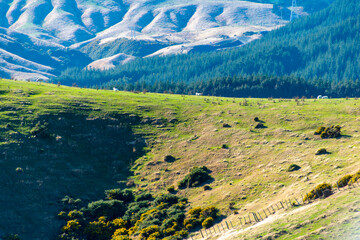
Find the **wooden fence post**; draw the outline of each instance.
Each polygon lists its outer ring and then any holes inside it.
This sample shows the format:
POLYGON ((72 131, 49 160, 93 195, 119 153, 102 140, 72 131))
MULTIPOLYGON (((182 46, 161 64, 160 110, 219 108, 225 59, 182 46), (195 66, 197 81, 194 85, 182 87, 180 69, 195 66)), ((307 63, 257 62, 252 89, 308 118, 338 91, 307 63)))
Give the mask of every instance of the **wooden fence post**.
POLYGON ((240 218, 239 216, 240 224, 241 225, 243 225, 242 222, 241 216, 240 218))
POLYGON ((283 209, 284 207, 281 201, 280 202, 280 203, 282 207, 283 209))
POLYGON ((265 211, 264 212, 264 208, 263 211, 266 217, 264 218, 267 218, 268 217, 265 211))
POLYGON ((254 218, 256 222, 259 222, 256 215, 255 216, 254 212, 252 212, 254 218))
POLYGON ((200 232, 202 236, 203 239, 204 237, 204 236, 201 230, 200 231, 200 232))
POLYGON ((225 222, 228 229, 229 231, 229 226, 226 220, 225 222))
POLYGON ((260 217, 263 222, 263 219, 258 211, 257 213, 260 217))
POLYGON ((217 225, 219 232, 220 234, 221 232, 219 225, 217 225))
POLYGON ((267 209, 269 213, 270 216, 272 214, 269 209, 268 207, 267 209))
POLYGON ((271 207, 273 211, 273 213, 276 213, 275 208, 274 210, 273 205, 271 205, 271 207))
POLYGON ((232 227, 233 228, 234 228, 232 224, 231 220, 229 220, 230 224, 232 227))

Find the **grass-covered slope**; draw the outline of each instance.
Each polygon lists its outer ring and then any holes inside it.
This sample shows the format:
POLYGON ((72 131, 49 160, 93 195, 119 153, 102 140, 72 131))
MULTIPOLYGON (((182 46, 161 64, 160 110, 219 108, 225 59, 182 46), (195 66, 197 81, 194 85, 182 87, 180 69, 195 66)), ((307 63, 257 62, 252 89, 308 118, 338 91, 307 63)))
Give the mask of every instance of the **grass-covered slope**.
MULTIPOLYGON (((81 199, 85 203, 104 198, 104 189, 124 188, 126 181, 134 192, 147 191, 156 195, 170 191, 177 196, 189 198, 187 208, 215 206, 231 219, 234 208, 241 215, 259 209, 277 200, 308 192, 322 182, 335 183, 341 176, 354 173, 360 169, 358 150, 360 139, 359 129, 359 99, 292 100, 270 99, 236 99, 163 94, 120 92, 72 88, 53 85, 0 80, 0 184, 2 191, 0 198, 0 235, 17 233, 24 239, 51 239, 61 232, 61 226, 66 224, 56 217, 63 207, 59 201, 66 195, 81 199), (198 184, 190 180, 178 190, 178 185, 184 179, 189 179, 189 170, 195 166, 206 166, 212 178, 205 177, 206 183, 198 184), (318 126, 340 125, 342 134, 340 138, 323 139, 314 133, 318 126), (296 171, 287 171, 292 163, 302 167, 296 171), (326 148, 329 154, 315 155, 320 148, 326 148), (255 128, 261 122, 265 127, 255 128)), ((331 197, 327 206, 320 204, 301 212, 301 218, 290 214, 285 222, 295 223, 309 217, 312 211, 324 214, 325 218, 311 217, 311 222, 301 226, 298 230, 287 230, 281 239, 290 239, 307 235, 307 229, 315 229, 327 219, 331 222, 337 219, 330 216, 333 211, 342 219, 349 218, 356 223, 358 216, 356 211, 337 210, 335 206, 340 203, 354 207, 356 196, 345 192, 331 197)), ((343 239, 348 222, 344 221, 327 227, 334 233, 335 239, 343 239)), ((257 234, 265 236, 278 226, 268 222, 268 228, 258 230, 257 234)), ((277 224, 285 224, 282 217, 277 224)))

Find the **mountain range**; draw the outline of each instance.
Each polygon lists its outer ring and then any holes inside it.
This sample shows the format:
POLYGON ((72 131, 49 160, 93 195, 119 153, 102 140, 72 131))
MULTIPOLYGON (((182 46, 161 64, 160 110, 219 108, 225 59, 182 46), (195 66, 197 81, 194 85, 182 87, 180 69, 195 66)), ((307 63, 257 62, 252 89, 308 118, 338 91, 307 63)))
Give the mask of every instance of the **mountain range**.
MULTIPOLYGON (((240 46, 261 37, 264 32, 270 31, 286 24, 289 19, 291 7, 291 1, 266 0, 262 1, 211 0, 201 1, 193 1, 165 0, 161 1, 145 0, 109 0, 98 2, 86 0, 0 0, 0 73, 2 77, 9 77, 25 80, 48 79, 59 75, 60 71, 70 67, 86 67, 98 69, 107 69, 130 61, 136 58, 159 56, 173 54, 197 52, 206 52, 221 49, 240 46)), ((326 7, 332 0, 324 0, 314 5, 311 1, 306 0, 294 9, 297 15, 301 16, 326 7)))

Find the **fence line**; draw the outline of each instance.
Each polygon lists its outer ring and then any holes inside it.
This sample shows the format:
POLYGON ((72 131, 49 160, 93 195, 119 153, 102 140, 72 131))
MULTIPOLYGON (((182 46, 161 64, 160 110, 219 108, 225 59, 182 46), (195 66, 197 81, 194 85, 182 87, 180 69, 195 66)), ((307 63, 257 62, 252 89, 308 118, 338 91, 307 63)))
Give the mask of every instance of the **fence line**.
MULTIPOLYGON (((316 192, 318 199, 312 200, 308 198, 304 201, 306 195, 294 196, 288 198, 274 203, 269 206, 258 211, 248 213, 244 215, 237 217, 238 221, 224 220, 216 224, 211 227, 206 229, 202 229, 198 232, 189 236, 191 240, 208 238, 208 237, 221 234, 231 230, 232 229, 237 229, 242 227, 246 228, 256 224, 262 221, 279 211, 284 209, 285 210, 295 207, 302 206, 309 204, 319 199, 324 199, 329 196, 327 192, 324 193, 322 190, 320 195, 316 192)), ((331 195, 358 187, 360 186, 358 179, 352 183, 349 182, 347 186, 340 187, 336 182, 336 189, 333 190, 331 195)))

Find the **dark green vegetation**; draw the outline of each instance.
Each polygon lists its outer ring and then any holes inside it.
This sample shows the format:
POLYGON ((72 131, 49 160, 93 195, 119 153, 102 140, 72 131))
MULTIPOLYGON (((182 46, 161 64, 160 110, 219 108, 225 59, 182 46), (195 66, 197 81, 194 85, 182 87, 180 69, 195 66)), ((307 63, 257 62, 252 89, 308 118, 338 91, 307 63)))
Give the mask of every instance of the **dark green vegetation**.
POLYGON ((332 188, 331 184, 325 183, 317 185, 313 190, 306 194, 303 200, 304 202, 308 200, 313 200, 322 197, 327 197, 331 195, 332 193, 332 188))
POLYGON ((300 169, 301 167, 295 164, 291 164, 288 169, 287 171, 290 172, 296 171, 300 169))
POLYGON ((324 127, 322 126, 317 129, 314 134, 316 135, 320 135, 321 138, 339 138, 341 135, 341 127, 338 125, 334 126, 334 125, 330 127, 324 127))
POLYGON ((326 150, 328 149, 322 148, 318 150, 315 154, 315 155, 319 155, 328 154, 330 153, 326 150))
POLYGON ((344 187, 357 181, 360 177, 360 171, 358 171, 358 172, 352 175, 350 174, 344 176, 339 179, 334 186, 335 187, 344 187))
POLYGON ((360 9, 360 2, 353 0, 337 0, 328 8, 309 16, 297 20, 275 31, 269 33, 260 40, 239 48, 204 54, 194 54, 155 58, 141 59, 105 72, 76 69, 69 69, 63 72, 59 78, 54 79, 55 82, 59 81, 66 85, 75 82, 81 86, 96 86, 110 88, 114 86, 124 90, 141 90, 146 89, 153 92, 162 92, 166 91, 182 94, 201 92, 207 95, 249 97, 275 97, 316 96, 320 94, 325 94, 335 97, 356 96, 360 95, 360 84, 359 80, 360 72, 359 46, 360 36, 358 30, 360 26, 360 17, 358 13, 360 9))
POLYGON ((59 239, 74 239, 105 240, 130 239, 130 237, 136 236, 140 239, 185 239, 188 235, 188 231, 193 229, 201 224, 205 227, 211 227, 218 214, 218 209, 214 207, 209 207, 204 209, 198 208, 190 210, 186 215, 187 199, 169 194, 160 195, 153 199, 152 194, 140 192, 134 193, 130 190, 113 189, 105 191, 106 199, 90 203, 82 208, 78 205, 76 209, 72 208, 68 208, 64 211, 60 212, 59 217, 67 222, 62 228, 62 232, 59 239))
POLYGON ((200 185, 211 179, 211 177, 209 174, 210 170, 207 167, 203 166, 201 167, 194 167, 191 169, 189 174, 185 176, 185 178, 178 183, 178 187, 181 188, 191 187, 195 187, 200 185))

